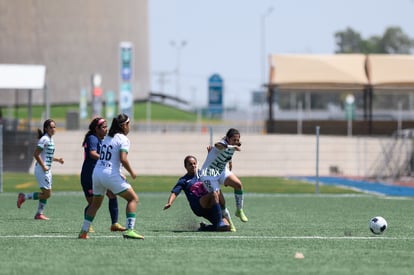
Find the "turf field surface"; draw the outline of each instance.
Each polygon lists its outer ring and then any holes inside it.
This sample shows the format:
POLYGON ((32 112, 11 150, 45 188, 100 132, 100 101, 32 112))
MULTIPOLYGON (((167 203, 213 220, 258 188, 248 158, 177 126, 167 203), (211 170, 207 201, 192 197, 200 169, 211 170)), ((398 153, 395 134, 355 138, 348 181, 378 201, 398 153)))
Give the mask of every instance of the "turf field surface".
MULTIPOLYGON (((76 239, 83 220, 84 199, 82 192, 55 192, 49 201, 45 212, 50 221, 40 221, 32 219, 38 203, 34 201, 26 201, 20 210, 16 206, 17 192, 0 193, 0 246, 3 250, 0 274, 110 274, 117 273, 140 274, 251 274, 259 272, 271 274, 411 274, 414 269, 412 258, 414 247, 414 222, 410 215, 414 206, 414 202, 411 198, 350 194, 339 195, 335 194, 270 194, 250 193, 245 195, 245 211, 250 221, 245 224, 233 217, 238 232, 197 232, 198 222, 203 221, 192 214, 183 195, 179 196, 172 208, 165 211, 161 210, 168 198, 169 192, 139 192, 140 202, 137 213, 136 230, 145 236, 145 240, 124 240, 119 232, 109 232, 110 220, 105 199, 93 225, 96 233, 91 233, 89 240, 76 239), (368 229, 369 218, 380 215, 387 219, 389 226, 385 234, 378 236, 372 234, 368 229), (305 258, 294 258, 300 252, 305 258)), ((232 193, 226 193, 228 208, 234 213, 234 199, 232 193)), ((125 202, 120 198, 120 222, 125 223, 125 202)))

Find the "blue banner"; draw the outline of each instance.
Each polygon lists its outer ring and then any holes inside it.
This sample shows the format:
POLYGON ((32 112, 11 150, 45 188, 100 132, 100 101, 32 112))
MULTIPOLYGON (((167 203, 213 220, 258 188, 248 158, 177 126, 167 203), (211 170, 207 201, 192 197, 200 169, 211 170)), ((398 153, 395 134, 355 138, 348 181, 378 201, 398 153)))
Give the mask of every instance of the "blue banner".
POLYGON ((221 116, 223 112, 223 80, 219 74, 213 74, 208 80, 208 92, 209 90, 208 98, 208 110, 209 112, 212 116, 221 117, 221 116))

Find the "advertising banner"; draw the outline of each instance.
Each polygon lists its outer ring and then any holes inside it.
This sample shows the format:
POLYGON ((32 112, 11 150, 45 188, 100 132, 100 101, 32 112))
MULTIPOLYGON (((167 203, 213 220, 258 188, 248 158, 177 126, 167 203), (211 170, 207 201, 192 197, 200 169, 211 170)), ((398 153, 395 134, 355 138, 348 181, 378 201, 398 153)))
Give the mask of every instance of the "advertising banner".
POLYGON ((120 42, 120 80, 119 103, 119 107, 120 113, 125 113, 130 117, 131 121, 133 118, 134 100, 132 88, 132 83, 133 81, 132 76, 133 52, 133 46, 131 42, 120 42))
POLYGON ((223 112, 223 81, 222 77, 218 74, 213 74, 208 80, 208 92, 209 90, 208 99, 208 110, 210 115, 214 117, 221 117, 223 112))

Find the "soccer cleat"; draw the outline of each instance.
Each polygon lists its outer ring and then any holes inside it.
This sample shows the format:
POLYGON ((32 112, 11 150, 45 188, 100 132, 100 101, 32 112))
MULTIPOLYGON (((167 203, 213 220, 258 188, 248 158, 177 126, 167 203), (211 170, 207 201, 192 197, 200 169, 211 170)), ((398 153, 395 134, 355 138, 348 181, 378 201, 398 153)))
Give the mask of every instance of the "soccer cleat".
POLYGON ((228 219, 228 220, 230 227, 230 231, 232 232, 236 232, 236 226, 235 228, 234 224, 231 219, 228 219))
POLYGON ((81 231, 78 236, 79 239, 89 239, 88 232, 82 231, 81 231))
POLYGON ((230 231, 230 225, 225 224, 224 222, 220 222, 217 227, 217 231, 221 231, 222 232, 226 231, 230 231))
POLYGON ((116 224, 112 224, 110 228, 110 229, 112 232, 117 231, 127 231, 125 230, 127 229, 118 223, 114 223, 116 224))
POLYGON ((248 220, 248 219, 244 213, 242 209, 238 209, 240 210, 236 210, 235 215, 237 217, 239 217, 242 222, 247 222, 248 220))
POLYGON ((200 228, 199 226, 198 231, 206 231, 206 227, 207 225, 205 223, 201 222, 200 224, 200 228))
POLYGON ((90 225, 88 231, 88 233, 95 233, 95 231, 92 226, 93 225, 90 225))
POLYGON ((206 224, 202 222, 200 224, 200 228, 199 226, 198 231, 206 232, 210 232, 218 230, 216 229, 218 228, 210 224, 206 224))
POLYGON ((39 214, 39 213, 35 215, 34 219, 39 220, 48 220, 50 219, 43 214, 39 214))
POLYGON ((144 236, 141 235, 136 232, 135 230, 131 229, 127 229, 123 235, 123 238, 130 239, 142 239, 143 241, 144 237, 144 236))
POLYGON ((19 193, 18 196, 17 203, 17 207, 20 208, 21 208, 21 206, 25 201, 26 200, 25 197, 24 193, 19 193))

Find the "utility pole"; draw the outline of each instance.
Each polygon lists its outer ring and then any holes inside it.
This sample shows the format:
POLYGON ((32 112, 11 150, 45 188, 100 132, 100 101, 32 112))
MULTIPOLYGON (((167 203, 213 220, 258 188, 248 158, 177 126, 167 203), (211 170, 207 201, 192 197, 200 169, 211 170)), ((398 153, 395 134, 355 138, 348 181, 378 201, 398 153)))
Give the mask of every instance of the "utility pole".
POLYGON ((261 85, 265 84, 267 80, 266 79, 266 71, 268 68, 266 67, 267 63, 266 44, 266 18, 272 13, 274 9, 273 7, 269 7, 261 16, 261 66, 261 85))
POLYGON ((176 49, 176 67, 175 71, 176 75, 176 97, 179 98, 180 96, 180 66, 181 52, 183 48, 187 45, 187 41, 183 40, 178 42, 174 41, 171 41, 170 44, 172 47, 176 49))

